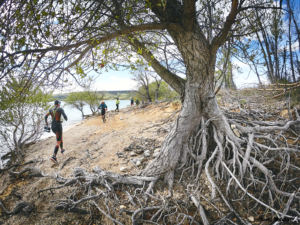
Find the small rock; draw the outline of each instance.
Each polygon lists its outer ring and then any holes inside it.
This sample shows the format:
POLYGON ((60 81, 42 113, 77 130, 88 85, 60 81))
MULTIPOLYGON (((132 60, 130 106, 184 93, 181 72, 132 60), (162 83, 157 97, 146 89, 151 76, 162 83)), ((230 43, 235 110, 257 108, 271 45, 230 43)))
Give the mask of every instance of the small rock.
POLYGON ((126 209, 126 206, 122 205, 120 205, 121 210, 122 209, 126 209))
POLYGON ((154 152, 153 157, 156 157, 160 155, 160 152, 154 152))
POLYGON ((121 120, 124 118, 120 117, 120 121, 121 120))
POLYGON ((160 149, 156 149, 155 148, 154 153, 159 152, 160 152, 160 149))
POLYGON ((137 159, 138 161, 143 162, 147 160, 145 157, 141 157, 137 159))
POLYGON ((236 136, 239 137, 241 136, 239 131, 236 129, 236 125, 231 125, 231 128, 236 136))
POLYGON ((138 160, 138 158, 135 158, 131 161, 136 164, 138 160))
POLYGON ((141 164, 140 160, 139 162, 138 160, 136 163, 137 166, 140 166, 141 164))
POLYGON ((132 151, 132 148, 128 147, 126 147, 125 146, 124 151, 132 151))
POLYGON ((127 170, 127 168, 125 167, 121 167, 120 170, 122 172, 126 172, 127 170))
POLYGON ((139 154, 143 153, 143 150, 142 149, 138 149, 135 151, 138 155, 139 154))
POLYGON ((238 137, 240 137, 241 136, 238 130, 237 129, 233 129, 234 134, 238 137))
POLYGON ((227 210, 227 208, 226 207, 222 207, 220 208, 222 212, 226 212, 227 210))
POLYGON ((150 154, 150 150, 146 150, 144 153, 145 158, 146 157, 148 157, 152 154, 150 154))
POLYGON ((136 156, 137 154, 135 152, 131 152, 130 155, 132 157, 136 156))
POLYGON ((248 219, 249 221, 254 222, 254 217, 253 216, 249 216, 248 219))

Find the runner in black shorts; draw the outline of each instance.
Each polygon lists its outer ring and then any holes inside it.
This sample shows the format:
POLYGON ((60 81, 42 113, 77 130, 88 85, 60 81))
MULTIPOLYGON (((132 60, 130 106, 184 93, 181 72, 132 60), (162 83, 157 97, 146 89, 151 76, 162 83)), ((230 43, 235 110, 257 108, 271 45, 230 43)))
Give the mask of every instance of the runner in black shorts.
POLYGON ((103 102, 105 101, 101 101, 101 103, 98 108, 101 109, 101 113, 103 121, 104 124, 106 120, 105 119, 105 112, 107 109, 107 105, 103 102))
POLYGON ((63 148, 63 140, 62 133, 63 133, 61 121, 61 114, 67 122, 68 119, 63 109, 61 108, 60 107, 61 102, 57 100, 55 100, 54 105, 55 105, 53 109, 52 107, 46 115, 45 118, 46 125, 48 126, 48 124, 47 120, 49 115, 51 115, 52 119, 52 123, 51 128, 53 132, 54 134, 55 132, 57 142, 55 147, 54 149, 54 153, 51 159, 53 162, 57 163, 57 158, 56 156, 60 145, 61 149, 61 150, 62 155, 65 151, 63 148))

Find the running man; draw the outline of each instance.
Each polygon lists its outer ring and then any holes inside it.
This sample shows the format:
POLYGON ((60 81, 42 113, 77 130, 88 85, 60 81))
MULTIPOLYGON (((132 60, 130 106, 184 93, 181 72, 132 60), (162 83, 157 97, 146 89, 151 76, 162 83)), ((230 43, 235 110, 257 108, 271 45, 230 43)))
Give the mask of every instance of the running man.
POLYGON ((131 100, 131 104, 133 107, 134 103, 134 100, 132 96, 131 100))
POLYGON ((54 149, 54 153, 51 159, 54 163, 58 163, 57 158, 57 153, 60 145, 61 150, 61 154, 62 154, 66 151, 63 148, 63 138, 62 133, 63 135, 62 123, 62 119, 61 117, 62 115, 67 122, 68 119, 63 109, 61 108, 60 107, 61 103, 59 100, 55 100, 54 105, 55 105, 53 109, 52 107, 47 114, 45 116, 45 120, 47 127, 48 125, 47 119, 50 114, 52 118, 51 128, 53 132, 56 136, 56 145, 54 149))
POLYGON ((98 108, 101 109, 101 113, 103 121, 104 124, 106 120, 105 119, 105 113, 107 109, 107 105, 103 102, 105 101, 101 101, 101 103, 98 108))
POLYGON ((117 98, 116 103, 116 110, 114 110, 119 112, 119 102, 120 104, 119 98, 117 98))
POLYGON ((139 106, 139 102, 140 103, 138 99, 137 98, 135 102, 137 106, 139 106))

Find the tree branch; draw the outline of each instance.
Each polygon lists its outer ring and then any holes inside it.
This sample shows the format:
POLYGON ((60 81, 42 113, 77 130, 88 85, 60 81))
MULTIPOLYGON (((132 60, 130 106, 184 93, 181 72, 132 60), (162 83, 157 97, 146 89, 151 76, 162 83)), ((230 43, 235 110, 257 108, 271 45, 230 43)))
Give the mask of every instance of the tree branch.
POLYGON ((236 16, 238 12, 238 0, 232 0, 231 10, 229 15, 227 16, 226 21, 223 28, 217 36, 213 39, 212 44, 212 50, 213 52, 217 52, 218 48, 224 43, 227 37, 229 32, 232 25, 235 21, 236 16))
POLYGON ((195 23, 196 17, 196 13, 195 0, 186 0, 184 1, 183 2, 184 18, 184 28, 189 31, 192 30, 193 26, 195 23))
POLYGON ((21 54, 39 53, 43 53, 53 51, 65 51, 73 48, 77 48, 85 44, 91 45, 84 51, 83 51, 81 55, 86 53, 86 52, 94 47, 98 46, 98 45, 116 37, 134 32, 139 31, 149 30, 170 29, 176 29, 181 28, 180 26, 174 23, 149 23, 147 24, 137 25, 135 26, 127 27, 124 29, 108 34, 104 36, 100 37, 95 36, 94 38, 84 41, 78 42, 75 44, 70 45, 66 46, 59 46, 41 49, 33 49, 15 52, 11 54, 7 52, 1 51, 0 52, 5 53, 6 53, 6 57, 1 58, 0 62, 4 60, 6 58, 14 55, 21 54))

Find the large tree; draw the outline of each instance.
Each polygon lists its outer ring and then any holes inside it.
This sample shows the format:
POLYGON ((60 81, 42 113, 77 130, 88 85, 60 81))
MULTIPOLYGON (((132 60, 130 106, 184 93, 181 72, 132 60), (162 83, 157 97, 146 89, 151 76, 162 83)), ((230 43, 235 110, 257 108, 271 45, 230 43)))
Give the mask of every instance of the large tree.
POLYGON ((217 186, 212 177, 228 179, 232 176, 243 184, 245 175, 252 176, 254 166, 265 175, 264 184, 268 185, 270 192, 287 196, 292 194, 281 191, 276 187, 271 174, 264 164, 267 159, 257 157, 251 153, 268 147, 263 145, 254 145, 254 134, 286 129, 295 122, 283 123, 258 121, 246 123, 250 127, 245 127, 236 121, 231 121, 239 131, 239 135, 234 134, 227 118, 220 109, 215 97, 214 76, 217 51, 230 37, 240 38, 254 31, 248 21, 244 23, 245 19, 255 19, 255 13, 269 8, 280 9, 269 0, 218 0, 214 1, 176 0, 79 0, 75 1, 53 0, 28 0, 12 1, 8 0, 1 3, 1 52, 0 65, 2 69, 0 80, 16 70, 30 71, 27 78, 45 85, 53 84, 58 85, 68 84, 72 78, 79 82, 81 78, 89 75, 91 70, 98 74, 103 67, 118 68, 122 63, 134 68, 135 63, 144 63, 154 69, 157 74, 182 96, 183 102, 181 112, 163 144, 160 155, 141 172, 144 180, 152 181, 149 191, 159 176, 164 176, 168 184, 171 197, 175 170, 189 164, 198 167, 197 180, 205 162, 205 172, 212 185, 211 199, 215 197, 217 186), (208 169, 213 161, 214 165, 213 170, 208 169), (232 169, 231 174, 227 170, 227 166, 232 169), (182 72, 187 79, 181 77, 182 72), (244 138, 238 138, 242 134, 244 138))

